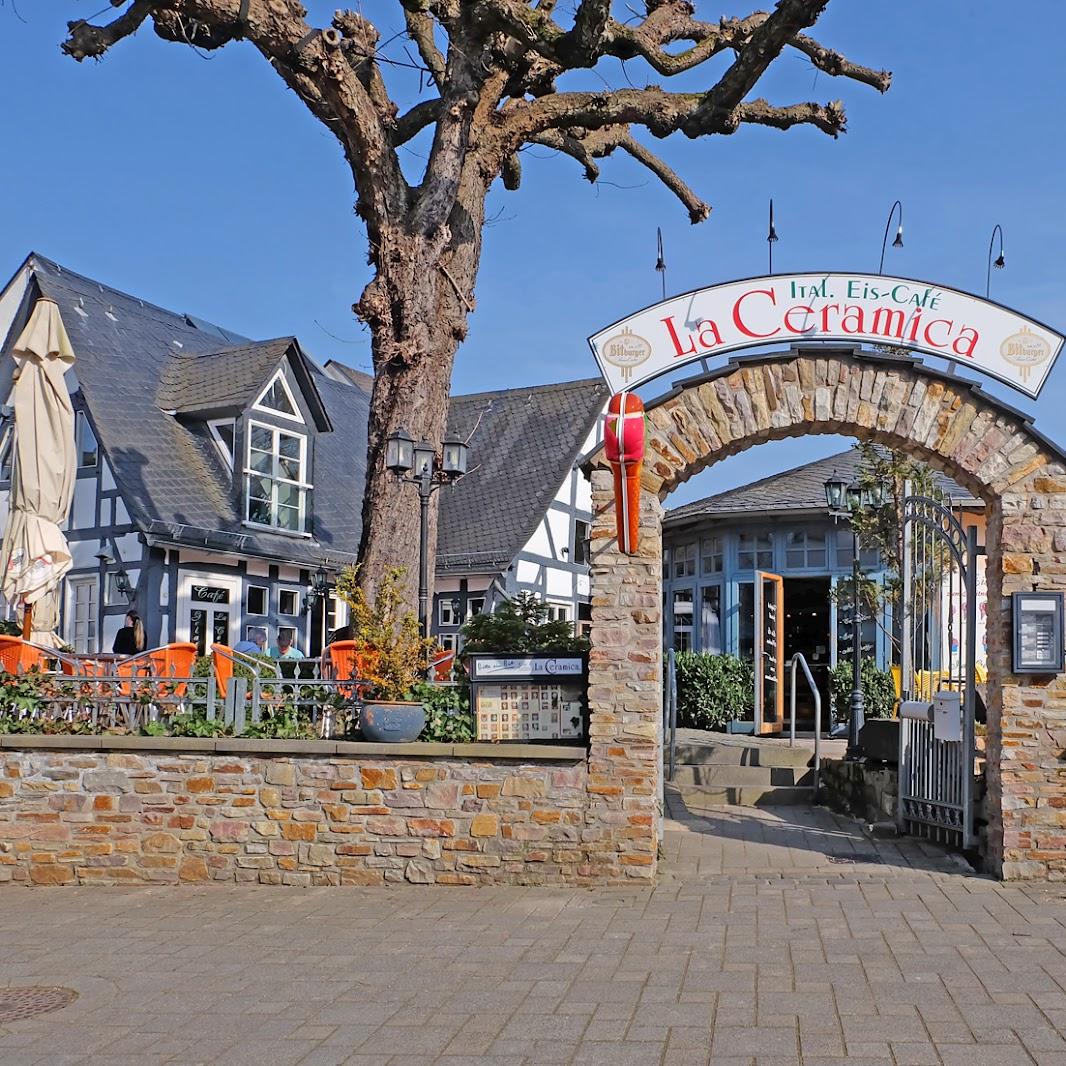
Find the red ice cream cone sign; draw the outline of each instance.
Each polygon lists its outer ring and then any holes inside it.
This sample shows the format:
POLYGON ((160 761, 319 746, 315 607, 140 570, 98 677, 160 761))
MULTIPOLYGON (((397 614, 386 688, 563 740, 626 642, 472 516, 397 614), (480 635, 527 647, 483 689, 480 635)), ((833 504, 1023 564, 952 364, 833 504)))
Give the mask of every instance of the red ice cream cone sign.
POLYGON ((645 419, 643 402, 637 395, 623 391, 611 396, 605 421, 605 452, 614 474, 617 540, 619 549, 624 554, 636 554, 639 542, 640 481, 645 447, 645 419))

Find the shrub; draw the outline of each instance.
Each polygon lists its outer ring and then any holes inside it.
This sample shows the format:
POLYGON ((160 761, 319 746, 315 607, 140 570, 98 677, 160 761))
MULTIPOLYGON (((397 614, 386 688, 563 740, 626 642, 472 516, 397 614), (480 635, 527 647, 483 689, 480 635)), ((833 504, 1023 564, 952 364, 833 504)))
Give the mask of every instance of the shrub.
MULTIPOLYGON (((864 712, 865 718, 891 718, 894 714, 896 699, 895 685, 891 672, 879 670, 874 659, 866 658, 861 663, 861 683, 865 701, 864 712)), ((834 719, 839 722, 847 721, 849 716, 852 685, 852 662, 840 661, 830 674, 830 684, 834 719)))
POLYGON ((575 635, 572 622, 547 620, 549 606, 531 593, 519 593, 513 600, 502 602, 493 613, 483 613, 470 618, 462 628, 462 644, 464 653, 491 652, 516 654, 523 653, 546 653, 578 655, 588 652, 589 642, 587 638, 575 635))
POLYGON ((734 656, 694 652, 678 652, 675 659, 678 721, 678 726, 708 730, 723 730, 727 723, 754 715, 754 675, 752 663, 734 656))
POLYGON ((468 686, 435 686, 424 683, 415 690, 414 696, 423 703, 426 713, 426 724, 419 738, 421 742, 463 743, 473 741, 476 737, 475 719, 470 706, 469 690, 468 686))

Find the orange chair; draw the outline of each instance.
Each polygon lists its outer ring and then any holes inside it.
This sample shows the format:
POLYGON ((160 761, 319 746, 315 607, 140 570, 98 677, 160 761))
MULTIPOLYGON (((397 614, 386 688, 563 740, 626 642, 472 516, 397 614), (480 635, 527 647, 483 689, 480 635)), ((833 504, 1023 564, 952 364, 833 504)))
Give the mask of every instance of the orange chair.
POLYGON ((431 663, 433 677, 436 682, 451 682, 455 660, 455 650, 440 648, 434 653, 431 663))
MULTIPOLYGON (((362 642, 351 640, 343 640, 329 644, 323 653, 323 674, 328 674, 333 678, 340 681, 357 680, 364 678, 377 667, 378 653, 366 647, 362 642)), ((340 690, 344 696, 352 695, 351 690, 343 686, 340 690)))
POLYGON ((235 664, 245 666, 259 676, 267 675, 281 678, 278 666, 235 650, 225 644, 212 644, 211 649, 217 694, 225 700, 229 681, 233 678, 235 664))
MULTIPOLYGON (((159 679, 191 677, 197 651, 196 644, 189 642, 178 642, 150 650, 122 659, 115 664, 115 673, 122 677, 159 679)), ((172 694, 180 698, 186 696, 187 682, 165 689, 165 694, 172 694)), ((123 695, 130 695, 130 686, 123 684, 123 695)))
POLYGON ((48 659, 46 650, 19 637, 8 635, 0 635, 0 669, 12 674, 25 672, 35 667, 42 671, 48 669, 48 659))

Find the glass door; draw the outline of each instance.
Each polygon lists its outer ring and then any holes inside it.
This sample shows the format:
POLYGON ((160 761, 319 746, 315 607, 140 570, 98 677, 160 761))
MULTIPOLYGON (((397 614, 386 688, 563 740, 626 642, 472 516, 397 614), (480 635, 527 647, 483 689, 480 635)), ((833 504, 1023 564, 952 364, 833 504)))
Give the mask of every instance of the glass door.
POLYGON ((233 645, 239 638, 240 615, 239 584, 235 579, 219 578, 212 575, 199 575, 187 574, 182 577, 180 596, 181 620, 178 637, 196 644, 198 656, 208 654, 212 644, 233 645))

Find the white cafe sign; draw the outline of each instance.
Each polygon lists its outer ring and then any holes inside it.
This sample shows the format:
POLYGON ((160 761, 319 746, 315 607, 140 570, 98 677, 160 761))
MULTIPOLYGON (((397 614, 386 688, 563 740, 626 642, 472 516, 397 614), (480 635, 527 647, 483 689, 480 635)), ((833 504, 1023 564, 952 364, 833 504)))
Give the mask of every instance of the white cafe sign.
POLYGON ((811 273, 771 276, 724 283, 663 301, 601 330, 588 339, 603 375, 614 392, 630 389, 686 364, 745 348, 815 340, 900 346, 946 358, 989 375, 1033 398, 1037 397, 1063 345, 1064 338, 1049 327, 992 302, 961 291, 916 280, 876 275, 811 273))

